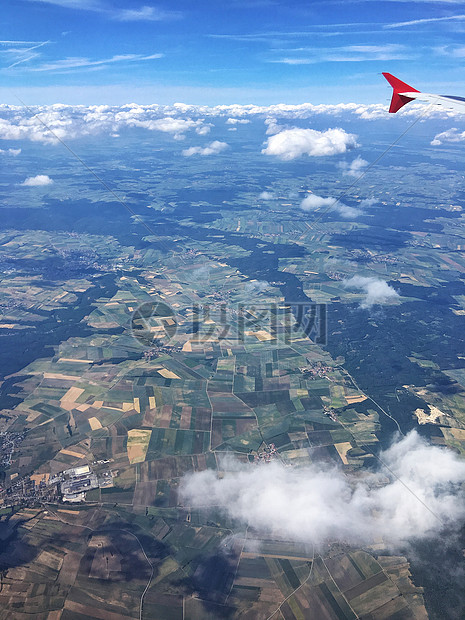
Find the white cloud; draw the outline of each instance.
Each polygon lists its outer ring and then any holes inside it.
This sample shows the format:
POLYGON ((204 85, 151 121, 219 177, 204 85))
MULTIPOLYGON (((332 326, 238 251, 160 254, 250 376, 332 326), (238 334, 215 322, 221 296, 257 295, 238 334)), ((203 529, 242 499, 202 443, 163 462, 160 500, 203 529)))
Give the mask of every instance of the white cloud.
POLYGON ((378 203, 378 200, 375 198, 366 198, 361 201, 359 205, 359 208, 362 209, 370 207, 378 203))
POLYGON ((267 155, 274 155, 285 161, 290 161, 304 155, 313 156, 328 156, 343 153, 352 148, 357 146, 356 135, 346 133, 343 129, 337 128, 320 131, 309 129, 294 128, 292 129, 287 129, 269 137, 267 141, 266 146, 261 152, 267 155))
POLYGON ((196 128, 195 130, 198 135, 207 135, 209 132, 210 134, 211 128, 214 126, 211 124, 206 124, 196 128))
POLYGON ((103 3, 98 0, 27 0, 30 2, 37 2, 45 4, 51 4, 56 6, 60 6, 65 8, 86 10, 103 11, 104 7, 103 3))
POLYGON ((446 46, 439 46, 434 48, 434 51, 441 55, 455 58, 459 58, 461 59, 465 57, 465 45, 448 45, 446 46))
POLYGON ((302 210, 307 211, 313 211, 325 206, 332 207, 336 201, 336 199, 332 197, 324 198, 312 193, 307 196, 302 200, 301 205, 302 210))
POLYGON ((0 149, 0 154, 6 154, 14 156, 18 156, 21 152, 21 148, 17 149, 10 148, 5 150, 4 149, 0 149))
POLYGON ((151 6, 143 6, 137 9, 121 9, 114 12, 113 18, 119 21, 163 21, 180 19, 182 17, 182 13, 178 11, 169 11, 151 6))
POLYGON ((47 175, 38 175, 33 177, 28 177, 21 185, 30 187, 41 186, 46 186, 52 184, 53 180, 47 175))
POLYGON ((255 280, 251 280, 246 283, 243 290, 249 294, 259 294, 264 292, 270 289, 270 284, 265 281, 255 280))
POLYGON ((349 164, 346 162, 342 162, 338 165, 342 170, 344 175, 352 176, 355 177, 359 177, 368 164, 368 162, 361 157, 359 156, 349 164))
POLYGON ((223 151, 228 148, 228 144, 224 142, 216 141, 212 141, 208 146, 204 147, 190 147, 182 151, 182 153, 185 157, 189 157, 193 155, 203 155, 201 156, 215 155, 223 151))
POLYGON ((22 70, 34 72, 49 72, 66 73, 71 72, 77 69, 100 68, 116 63, 129 63, 143 61, 161 59, 164 55, 160 53, 155 53, 150 55, 132 54, 115 55, 109 58, 94 60, 84 57, 70 57, 40 64, 33 66, 21 66, 22 70))
POLYGON ((251 122, 249 119, 227 118, 229 119, 226 120, 226 124, 234 125, 237 124, 247 124, 251 122))
POLYGON ((44 41, 40 42, 36 41, 24 41, 2 40, 0 43, 0 60, 6 60, 7 65, 5 70, 13 68, 21 64, 39 57, 41 55, 36 50, 50 43, 50 41, 44 41))
POLYGON ((304 198, 301 203, 301 209, 305 211, 317 211, 322 207, 328 207, 328 210, 336 211, 343 217, 348 219, 357 217, 363 214, 363 211, 359 208, 349 206, 333 197, 324 198, 312 193, 304 198))
POLYGON ((227 459, 223 464, 224 476, 220 478, 211 470, 187 475, 181 480, 180 497, 184 505, 217 509, 232 518, 264 534, 277 534, 290 540, 319 544, 336 540, 357 544, 371 544, 381 536, 386 546, 393 548, 417 538, 439 537, 444 526, 458 528, 465 515, 465 506, 458 486, 465 480, 465 462, 452 451, 428 445, 414 431, 381 454, 381 459, 391 471, 382 467, 376 472, 349 476, 336 467, 330 468, 325 464, 313 463, 303 468, 286 467, 276 461, 263 465, 241 464, 227 459))
POLYGON ((444 16, 446 17, 424 18, 411 20, 407 21, 385 24, 383 27, 388 29, 408 26, 419 25, 429 23, 441 22, 448 21, 465 21, 465 14, 456 14, 458 15, 444 16))
POLYGON ((365 294, 365 297, 360 305, 361 308, 370 308, 374 305, 399 298, 399 294, 385 281, 375 277, 366 277, 356 275, 349 279, 342 282, 342 283, 345 288, 362 290, 365 294))
POLYGON ((49 4, 65 8, 79 10, 85 10, 100 13, 112 19, 120 21, 164 21, 182 18, 182 13, 178 11, 169 11, 151 6, 142 6, 134 9, 125 9, 112 7, 107 3, 100 0, 29 0, 29 2, 39 2, 45 4, 49 4))
MULTIPOLYGON (((320 148, 330 152, 343 152, 356 144, 356 137, 339 129, 317 132, 313 130, 286 127, 287 121, 311 119, 320 115, 354 117, 365 119, 390 118, 386 107, 379 104, 373 105, 344 104, 315 106, 311 104, 292 105, 282 104, 269 106, 239 105, 204 106, 183 104, 165 105, 152 104, 144 105, 130 103, 119 106, 97 105, 90 106, 57 104, 45 106, 33 106, 27 109, 22 106, 0 104, 0 139, 37 141, 56 144, 58 138, 65 140, 102 133, 108 135, 119 133, 124 127, 134 127, 171 134, 178 140, 191 130, 206 136, 207 128, 212 126, 211 120, 234 118, 246 120, 260 118, 266 123, 268 135, 277 134, 269 139, 264 152, 268 153, 275 148, 286 157, 298 156, 313 147, 312 153, 320 152, 320 148), (47 127, 53 131, 57 137, 53 136, 47 127), (287 136, 284 144, 278 145, 287 136)), ((459 115, 439 108, 426 111, 424 105, 411 104, 398 113, 414 117, 421 114, 425 117, 441 117, 459 115)), ((234 129, 237 123, 228 127, 234 129)))
POLYGON ((167 117, 159 119, 146 119, 142 105, 139 109, 133 108, 124 120, 121 116, 119 119, 129 126, 145 128, 151 131, 159 131, 172 134, 178 139, 183 139, 186 132, 191 129, 199 130, 202 126, 202 121, 199 120, 195 121, 189 118, 186 119, 180 118, 167 117))
POLYGON ((273 135, 278 133, 284 129, 286 129, 284 127, 280 126, 275 118, 266 118, 264 122, 267 127, 266 134, 267 135, 273 135))
POLYGON ((453 128, 437 134, 431 142, 431 145, 440 145, 445 143, 449 143, 464 142, 465 140, 465 131, 460 132, 457 128, 453 128))
POLYGON ((397 60, 411 57, 411 51, 406 49, 405 45, 393 44, 379 45, 353 45, 323 48, 324 47, 308 47, 290 48, 285 50, 289 55, 279 58, 271 59, 267 62, 291 65, 305 65, 325 62, 356 62, 397 60))
POLYGON ((356 106, 354 113, 362 119, 365 120, 373 120, 389 118, 389 114, 387 106, 380 104, 373 104, 368 106, 364 105, 356 106))
POLYGON ((260 193, 259 198, 259 199, 268 201, 269 200, 273 200, 275 197, 273 193, 268 191, 264 191, 260 193))
POLYGON ((338 212, 343 218, 349 219, 353 219, 363 215, 363 211, 357 207, 353 207, 339 201, 334 205, 334 210, 338 212))

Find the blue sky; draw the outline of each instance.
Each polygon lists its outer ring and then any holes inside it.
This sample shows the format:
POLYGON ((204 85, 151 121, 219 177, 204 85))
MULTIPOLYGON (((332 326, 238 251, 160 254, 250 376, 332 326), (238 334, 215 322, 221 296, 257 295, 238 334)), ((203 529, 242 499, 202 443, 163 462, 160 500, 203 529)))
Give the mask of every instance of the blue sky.
POLYGON ((143 103, 172 103, 176 101, 205 104, 238 103, 293 103, 386 102, 390 91, 379 73, 387 70, 424 91, 465 95, 465 2, 418 0, 414 2, 365 0, 288 1, 284 0, 176 0, 162 2, 117 0, 3 0, 0 38, 0 95, 3 102, 15 104, 17 94, 28 103, 100 103, 119 104, 132 101, 143 103))

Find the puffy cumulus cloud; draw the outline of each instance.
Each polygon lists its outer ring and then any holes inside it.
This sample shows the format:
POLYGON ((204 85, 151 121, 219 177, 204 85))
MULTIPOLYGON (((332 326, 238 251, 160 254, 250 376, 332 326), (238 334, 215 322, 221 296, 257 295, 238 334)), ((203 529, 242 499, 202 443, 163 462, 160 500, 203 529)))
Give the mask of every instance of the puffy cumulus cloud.
POLYGON ((286 467, 276 461, 263 465, 241 464, 227 459, 221 464, 225 474, 220 478, 212 469, 187 475, 181 480, 180 497, 185 506, 218 509, 231 518, 264 534, 277 533, 286 539, 317 544, 337 540, 357 544, 370 544, 381 537, 387 547, 396 548, 412 540, 440 536, 443 526, 459 528, 465 514, 465 505, 458 487, 465 479, 465 462, 449 450, 429 445, 414 432, 396 442, 379 456, 387 468, 380 466, 379 471, 348 476, 340 469, 317 463, 301 468, 286 467))
POLYGON ((246 283, 244 287, 244 291, 250 294, 259 294, 264 292, 270 288, 269 283, 265 281, 255 280, 251 280, 246 283))
POLYGON ((195 155, 203 155, 201 156, 215 155, 223 151, 228 148, 228 143, 218 141, 214 141, 205 147, 190 147, 182 151, 183 156, 188 157, 195 155))
POLYGON ((192 271, 191 275, 193 280, 209 280, 210 276, 210 268, 208 264, 205 264, 200 267, 192 271))
POLYGON ((333 197, 324 198, 315 194, 310 194, 304 198, 301 203, 301 209, 305 211, 317 211, 322 207, 326 207, 330 210, 338 212, 341 216, 348 219, 357 217, 363 214, 363 210, 360 208, 350 206, 333 197))
POLYGON ((367 277, 355 275, 351 278, 342 282, 344 287, 350 289, 355 289, 363 291, 366 295, 359 307, 370 309, 374 304, 379 304, 399 298, 399 294, 385 281, 375 277, 367 277))
POLYGON ((357 146, 356 137, 354 134, 350 134, 339 128, 329 129, 325 131, 320 131, 309 129, 294 128, 292 129, 286 129, 269 137, 267 141, 266 146, 261 152, 267 155, 274 155, 285 161, 290 161, 295 159, 304 155, 311 156, 328 156, 343 153, 357 146))
POLYGON ((20 148, 16 149, 10 148, 8 149, 0 149, 0 154, 7 155, 17 156, 21 153, 21 149, 20 148))
POLYGON ((266 118, 264 122, 267 127, 266 131, 266 135, 273 135, 278 133, 284 129, 286 129, 284 127, 280 126, 275 118, 266 118))
POLYGON ((326 206, 330 207, 334 205, 337 199, 330 197, 324 198, 315 194, 311 193, 302 200, 301 205, 302 210, 307 211, 313 211, 326 206))
POLYGON ((338 165, 342 170, 344 175, 356 177, 360 176, 368 164, 368 162, 361 157, 359 156, 353 160, 350 164, 346 162, 342 162, 338 165))
POLYGON ((339 201, 334 205, 334 210, 340 214, 343 218, 348 219, 353 219, 363 215, 363 210, 359 208, 348 205, 339 201))
POLYGON ((54 181, 47 175, 36 175, 38 176, 30 177, 26 178, 24 182, 20 185, 31 187, 38 186, 44 186, 51 185, 54 181))
POLYGON ((208 123, 210 124, 205 124, 201 126, 196 127, 195 131, 196 131, 197 134, 202 136, 205 135, 209 134, 213 125, 214 124, 208 123))
POLYGON ((169 117, 158 119, 147 119, 147 120, 136 117, 127 121, 128 126, 138 127, 147 129, 151 131, 158 131, 171 134, 177 139, 183 139, 187 131, 194 128, 196 129, 200 129, 201 121, 195 121, 191 119, 185 119, 169 117))
POLYGON ((367 208, 372 206, 378 203, 378 200, 375 198, 366 198, 368 199, 363 199, 360 203, 360 208, 367 208))
POLYGON ((457 128, 452 128, 445 131, 437 134, 431 142, 431 145, 440 145, 446 143, 450 143, 465 142, 465 131, 460 132, 457 128))
POLYGON ((272 192, 267 191, 264 191, 259 194, 259 199, 269 201, 267 200, 272 200, 276 197, 275 196, 272 192))
POLYGON ((226 120, 226 124, 232 125, 241 124, 247 124, 251 122, 249 119, 227 118, 229 119, 226 120))

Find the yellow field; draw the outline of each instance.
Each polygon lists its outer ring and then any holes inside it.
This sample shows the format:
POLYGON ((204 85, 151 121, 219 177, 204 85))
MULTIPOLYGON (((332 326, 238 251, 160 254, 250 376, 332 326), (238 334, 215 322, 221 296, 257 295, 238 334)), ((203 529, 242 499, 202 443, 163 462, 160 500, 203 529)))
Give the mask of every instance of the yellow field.
POLYGON ((350 442, 344 442, 340 443, 334 444, 334 446, 337 450, 343 463, 346 465, 348 464, 347 456, 346 456, 348 451, 352 448, 352 446, 350 442))
POLYGON ((61 399, 60 403, 62 408, 66 410, 70 410, 73 409, 76 402, 78 398, 84 391, 84 389, 73 386, 66 393, 61 399))
POLYGON ((96 417, 93 417, 88 419, 88 421, 92 431, 102 428, 102 426, 100 422, 96 417))
POLYGON ((131 464, 142 462, 144 461, 148 448, 152 431, 150 430, 136 429, 128 430, 127 451, 129 460, 131 464))
POLYGON ((81 453, 76 452, 68 449, 62 449, 60 452, 60 454, 68 455, 73 457, 82 459, 85 455, 81 453))
POLYGON ((158 373, 165 378, 172 379, 180 379, 180 377, 173 372, 167 369, 163 368, 163 369, 158 370, 158 373))
POLYGON ((367 399, 368 398, 364 395, 357 395, 353 396, 345 396, 346 399, 348 404, 360 403, 367 399))
POLYGON ((34 482, 37 487, 42 481, 46 483, 49 479, 51 474, 47 473, 43 473, 45 474, 34 474, 30 476, 30 479, 34 482))

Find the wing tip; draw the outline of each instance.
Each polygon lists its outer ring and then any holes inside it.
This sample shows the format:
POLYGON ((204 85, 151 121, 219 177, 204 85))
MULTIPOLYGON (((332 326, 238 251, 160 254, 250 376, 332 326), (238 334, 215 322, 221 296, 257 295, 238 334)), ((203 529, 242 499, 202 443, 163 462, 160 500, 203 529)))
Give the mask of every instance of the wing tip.
POLYGON ((386 72, 381 73, 389 83, 393 89, 393 92, 389 109, 389 113, 395 113, 408 103, 414 99, 412 97, 408 97, 400 93, 411 92, 421 92, 402 81, 390 73, 386 72))

